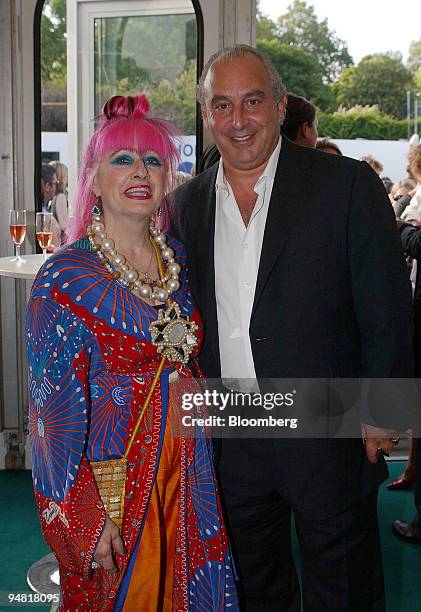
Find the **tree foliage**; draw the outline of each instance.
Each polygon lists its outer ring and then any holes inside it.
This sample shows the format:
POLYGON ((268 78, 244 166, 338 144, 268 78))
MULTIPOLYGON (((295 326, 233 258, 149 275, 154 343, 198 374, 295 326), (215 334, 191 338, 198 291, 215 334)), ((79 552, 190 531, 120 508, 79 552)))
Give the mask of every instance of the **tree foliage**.
POLYGON ((323 83, 321 67, 315 58, 309 53, 302 49, 289 46, 281 43, 277 40, 257 40, 257 47, 269 57, 284 81, 287 91, 303 96, 311 100, 324 109, 328 110, 335 101, 328 86, 323 83))
MULTIPOLYGON (((374 108, 368 109, 355 107, 346 112, 337 112, 332 114, 318 113, 318 119, 319 123, 318 132, 321 137, 325 137, 341 139, 349 139, 362 138, 370 140, 395 140, 407 138, 407 120, 397 120, 380 112, 374 108)), ((413 122, 411 122, 411 128, 413 131, 413 122)))
POLYGON ((184 135, 194 134, 196 130, 196 60, 189 60, 186 68, 177 79, 174 88, 168 80, 163 80, 155 87, 148 90, 147 94, 151 102, 151 106, 154 110, 154 114, 175 123, 184 135))
POLYGON ((277 28, 276 23, 267 16, 263 14, 259 7, 259 4, 257 4, 256 15, 256 40, 272 40, 277 38, 277 28))
MULTIPOLYGON (((196 113, 195 91, 196 79, 196 44, 197 30, 195 18, 191 15, 176 15, 147 16, 138 18, 122 17, 98 20, 95 29, 95 105, 97 113, 108 97, 118 94, 126 96, 143 90, 149 96, 154 113, 175 122, 185 134, 195 133, 196 113)), ((41 22, 41 49, 42 105, 42 129, 46 131, 66 131, 66 74, 67 70, 66 39, 66 0, 48 0, 44 6, 41 22)))
POLYGON ((420 92, 421 90, 421 66, 417 71, 414 77, 415 88, 417 92, 420 92))
MULTIPOLYGON (((384 113, 400 118, 406 115, 406 89, 421 90, 421 39, 411 44, 407 68, 403 66, 401 57, 391 54, 366 56, 357 66, 353 66, 346 44, 330 30, 326 19, 319 21, 312 7, 303 0, 294 0, 276 24, 258 9, 256 26, 257 46, 268 54, 282 77, 288 90, 312 100, 321 111, 334 111, 338 106, 377 105, 378 109, 364 110, 353 108, 351 112, 328 115, 323 112, 318 113, 322 134, 340 138, 406 138, 406 121, 395 121, 384 113)), ((196 24, 193 15, 174 15, 131 19, 126 17, 103 21, 102 30, 95 34, 104 38, 98 41, 102 59, 96 62, 97 76, 97 109, 105 98, 116 93, 125 95, 144 90, 149 97, 155 114, 175 122, 184 134, 195 133, 196 111, 195 93, 196 77, 196 24)), ((45 4, 41 20, 42 129, 66 131, 66 0, 47 0, 45 4)))
POLYGON ((408 69, 414 74, 418 72, 421 68, 421 38, 410 43, 409 52, 407 64, 408 69))
POLYGON ((141 90, 146 94, 150 102, 153 115, 169 121, 175 124, 182 134, 187 135, 194 134, 196 129, 196 59, 188 61, 185 69, 176 79, 175 85, 166 78, 154 83, 147 77, 138 81, 129 80, 128 76, 115 81, 111 94, 107 85, 100 93, 101 99, 106 99, 110 95, 129 95, 141 90))
POLYGON ((373 54, 362 58, 358 65, 345 69, 333 87, 338 104, 347 107, 358 105, 377 105, 382 112, 398 119, 406 117, 406 91, 414 86, 411 74, 396 55, 390 54, 373 54))
POLYGON ((59 80, 66 81, 67 66, 66 45, 66 0, 50 0, 45 5, 41 18, 41 78, 47 81, 59 80))
POLYGON ((117 93, 125 95, 157 85, 162 81, 168 81, 174 89, 180 74, 186 69, 192 50, 196 44, 196 27, 192 28, 190 22, 195 26, 195 20, 189 15, 157 15, 132 18, 127 17, 99 20, 95 32, 96 64, 96 85, 102 89, 98 107, 108 97, 117 93))
POLYGON ((41 18, 41 53, 40 57, 42 102, 41 111, 41 130, 46 131, 67 131, 67 61, 66 38, 66 0, 50 0, 44 4, 44 8, 41 18))
POLYGON ((285 13, 279 17, 277 24, 277 33, 280 41, 285 44, 306 50, 314 56, 321 66, 324 80, 328 83, 332 83, 338 77, 342 70, 352 64, 352 58, 349 53, 346 42, 337 37, 333 31, 329 29, 327 18, 319 22, 314 11, 314 7, 307 5, 304 0, 294 0, 285 13))
POLYGON ((66 0, 50 0, 45 3, 43 12, 41 18, 41 76, 43 80, 50 81, 62 81, 65 89, 67 70, 66 31, 66 0))

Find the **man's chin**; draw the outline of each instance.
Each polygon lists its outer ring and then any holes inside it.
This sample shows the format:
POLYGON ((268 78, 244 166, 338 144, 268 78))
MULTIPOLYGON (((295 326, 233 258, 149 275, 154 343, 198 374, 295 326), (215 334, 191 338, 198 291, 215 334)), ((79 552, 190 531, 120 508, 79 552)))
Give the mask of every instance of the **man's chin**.
POLYGON ((253 170, 261 165, 252 152, 239 151, 236 155, 232 155, 226 156, 222 155, 225 167, 230 167, 234 168, 238 170, 253 170))

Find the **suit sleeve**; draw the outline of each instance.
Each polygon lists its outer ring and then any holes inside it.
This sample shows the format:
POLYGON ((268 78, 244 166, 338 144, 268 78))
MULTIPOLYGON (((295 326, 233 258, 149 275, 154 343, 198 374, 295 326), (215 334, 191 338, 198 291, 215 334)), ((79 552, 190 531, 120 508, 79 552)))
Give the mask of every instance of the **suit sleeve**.
MULTIPOLYGON (((360 377, 373 379, 390 378, 405 378, 413 376, 413 349, 412 298, 409 278, 392 208, 380 179, 365 163, 361 163, 357 170, 352 191, 349 215, 348 249, 354 309, 358 324, 361 357, 360 368, 360 377)), ((372 381, 368 409, 369 413, 364 420, 375 425, 385 427, 398 427, 407 423, 411 416, 402 414, 411 403, 406 401, 405 393, 410 389, 398 385, 372 381)))
POLYGON ((404 250, 407 254, 415 259, 421 259, 421 229, 410 225, 405 225, 401 230, 400 234, 402 246, 404 250))
POLYGON ((29 366, 29 432, 31 444, 35 496, 44 537, 59 560, 61 572, 89 578, 93 555, 104 525, 106 516, 91 469, 84 455, 88 433, 90 412, 89 379, 95 354, 99 350, 95 338, 81 320, 49 297, 31 297, 28 306, 26 335, 29 366))

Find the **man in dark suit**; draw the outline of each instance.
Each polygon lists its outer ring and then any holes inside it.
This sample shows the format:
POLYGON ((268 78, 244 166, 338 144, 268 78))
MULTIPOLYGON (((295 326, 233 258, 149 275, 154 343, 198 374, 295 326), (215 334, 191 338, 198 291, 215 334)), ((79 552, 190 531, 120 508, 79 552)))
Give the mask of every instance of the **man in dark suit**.
MULTIPOLYGON (((206 376, 226 379, 396 377, 411 376, 411 294, 393 214, 382 183, 367 164, 301 147, 279 136, 285 109, 285 89, 276 70, 259 51, 243 45, 220 51, 206 65, 197 90, 205 125, 209 128, 222 156, 220 162, 176 191, 176 231, 186 245, 191 285, 205 321, 205 338, 200 360, 206 376)), ((387 476, 386 464, 377 450, 392 451, 394 432, 367 427, 365 446, 360 439, 223 439, 216 451, 223 500, 239 571, 243 610, 264 612, 301 610, 300 590, 290 548, 290 518, 293 510, 301 555, 303 598, 305 612, 383 610, 384 604, 383 583, 376 510, 378 486, 387 476)))
MULTIPOLYGON (((402 246, 406 254, 416 260, 417 264, 416 282, 415 287, 413 304, 414 312, 414 341, 415 363, 415 375, 418 380, 421 378, 421 229, 404 222, 398 219, 398 227, 400 234, 402 246)), ((415 484, 414 500, 416 512, 413 521, 395 520, 393 526, 395 531, 402 539, 412 543, 421 544, 421 433, 421 424, 419 421, 415 426, 413 445, 415 444, 414 452, 415 484)))

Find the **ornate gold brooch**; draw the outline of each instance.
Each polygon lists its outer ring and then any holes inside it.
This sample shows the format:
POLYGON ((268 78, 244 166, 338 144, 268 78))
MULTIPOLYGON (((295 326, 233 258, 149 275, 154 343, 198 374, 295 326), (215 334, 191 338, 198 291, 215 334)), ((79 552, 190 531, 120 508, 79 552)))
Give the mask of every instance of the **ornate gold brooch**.
POLYGON ((158 313, 158 319, 150 324, 149 328, 152 338, 152 344, 157 347, 157 351, 164 356, 171 362, 179 362, 187 365, 190 355, 198 343, 195 332, 198 328, 197 324, 181 314, 180 306, 174 302, 165 310, 161 308, 158 313))

